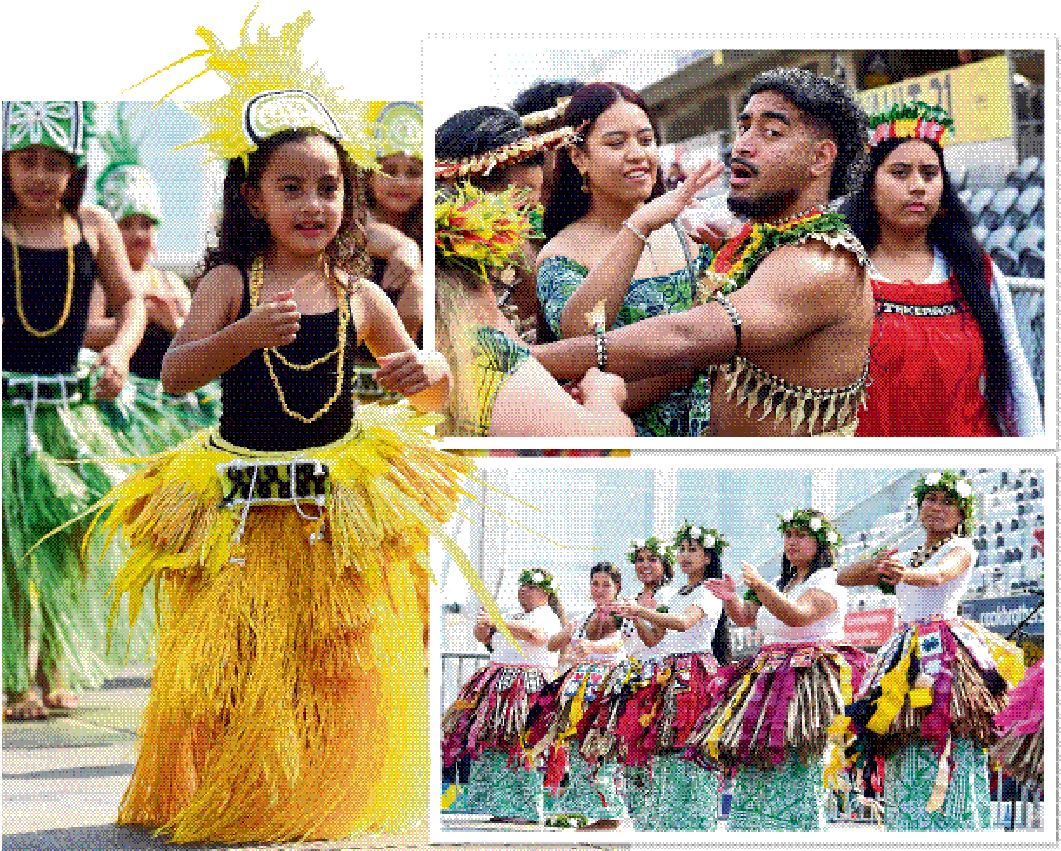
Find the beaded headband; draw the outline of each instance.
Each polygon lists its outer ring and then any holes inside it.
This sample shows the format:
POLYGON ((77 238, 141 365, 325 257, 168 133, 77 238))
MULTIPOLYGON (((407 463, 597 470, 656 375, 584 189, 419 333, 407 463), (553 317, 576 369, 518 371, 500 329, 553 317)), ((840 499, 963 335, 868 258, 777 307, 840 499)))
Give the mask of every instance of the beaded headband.
POLYGON ((826 516, 813 512, 809 509, 789 510, 781 515, 778 530, 783 532, 789 529, 797 529, 808 533, 815 538, 820 546, 834 548, 842 542, 842 537, 826 516))
POLYGON ((244 158, 255 151, 263 140, 285 130, 317 130, 339 143, 355 163, 365 169, 376 166, 376 145, 368 102, 341 99, 338 88, 329 85, 315 65, 305 66, 299 42, 313 18, 309 11, 303 12, 296 21, 283 25, 277 36, 261 25, 252 39, 249 31, 254 9, 241 27, 239 46, 227 50, 214 33, 201 26, 196 32, 207 48, 196 50, 142 79, 133 88, 189 60, 202 57, 207 67, 164 94, 159 103, 207 71, 214 71, 231 87, 228 93, 214 100, 183 105, 189 112, 201 120, 208 129, 204 135, 178 147, 204 144, 220 159, 244 158))
POLYGON ((3 106, 3 151, 15 151, 38 145, 57 149, 72 156, 77 167, 84 165, 89 139, 93 133, 95 104, 89 101, 4 101, 3 106))
POLYGON ((571 98, 569 95, 557 98, 555 106, 549 108, 524 115, 521 120, 524 127, 529 130, 544 130, 554 128, 563 118, 563 114, 571 98))
POLYGON ((487 176, 497 167, 503 168, 514 165, 539 153, 573 144, 576 135, 571 127, 563 127, 547 132, 522 138, 482 153, 472 155, 456 160, 437 160, 435 166, 435 178, 439 180, 450 180, 480 175, 487 176))
POLYGON ((918 139, 935 143, 943 147, 945 133, 953 127, 953 120, 944 108, 937 106, 932 106, 922 101, 896 103, 888 109, 869 118, 869 146, 874 147, 888 139, 918 139))
POLYGON ((971 534, 976 498, 973 488, 969 480, 950 470, 943 470, 924 474, 919 478, 912 491, 916 504, 920 507, 926 495, 932 491, 940 491, 957 502, 962 514, 965 534, 971 534))

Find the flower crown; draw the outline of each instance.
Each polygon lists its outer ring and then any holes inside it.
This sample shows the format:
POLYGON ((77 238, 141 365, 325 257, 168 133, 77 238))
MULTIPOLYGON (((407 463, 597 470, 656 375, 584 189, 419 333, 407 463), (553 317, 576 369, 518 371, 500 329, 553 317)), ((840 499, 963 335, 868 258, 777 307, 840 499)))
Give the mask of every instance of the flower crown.
POLYGON ((203 57, 207 68, 174 87, 158 100, 159 104, 208 70, 215 71, 231 88, 225 95, 210 101, 185 104, 185 108, 208 128, 206 134, 179 147, 204 144, 220 159, 244 158, 255 151, 262 141, 284 130, 316 129, 339 143, 355 163, 365 169, 376 166, 376 139, 367 101, 348 101, 339 96, 339 89, 328 84, 316 65, 305 66, 299 43, 313 16, 306 10, 294 22, 282 25, 279 35, 274 35, 262 24, 252 40, 249 31, 255 8, 242 24, 239 46, 227 50, 214 33, 202 26, 195 31, 207 48, 196 50, 142 79, 135 87, 191 59, 203 57))
POLYGON ((505 167, 517 164, 523 160, 542 152, 572 144, 574 137, 573 129, 567 126, 539 134, 533 134, 482 153, 470 155, 457 160, 437 160, 435 166, 435 179, 440 180, 448 180, 459 179, 477 175, 488 176, 495 167, 505 167))
POLYGON ((659 559, 670 561, 672 560, 672 554, 669 547, 665 546, 658 537, 653 535, 647 538, 635 540, 631 542, 630 549, 628 553, 628 560, 631 564, 635 564, 637 559, 637 555, 640 550, 647 550, 659 559))
POLYGON ((523 242, 532 232, 530 213, 526 206, 529 190, 517 187, 509 187, 499 193, 487 192, 466 182, 457 186, 455 192, 440 191, 436 193, 435 214, 435 244, 439 262, 456 264, 477 272, 486 280, 490 270, 502 270, 517 264, 522 258, 523 242))
POLYGON ((839 532, 825 516, 817 513, 813 513, 810 509, 789 510, 781 515, 778 530, 783 532, 789 529, 798 529, 806 532, 815 537, 821 547, 836 548, 842 541, 842 537, 839 532))
POLYGON ((537 588, 549 594, 556 593, 552 583, 552 576, 548 572, 541 569, 524 569, 519 576, 519 584, 537 588))
POLYGON ((913 489, 912 493, 919 509, 926 495, 932 491, 941 491, 957 502, 962 514, 963 520, 962 524, 966 534, 971 533, 976 500, 975 493, 969 480, 960 476, 952 470, 942 470, 924 474, 918 480, 913 489))
POLYGON ((918 139, 935 143, 943 147, 945 131, 953 129, 953 121, 947 111, 940 106, 932 106, 922 101, 896 103, 888 109, 869 118, 870 137, 868 145, 873 147, 888 139, 918 139))
POLYGON ((681 542, 686 540, 698 543, 706 550, 715 550, 720 556, 729 543, 717 529, 692 525, 686 518, 676 533, 673 546, 677 548, 681 542))

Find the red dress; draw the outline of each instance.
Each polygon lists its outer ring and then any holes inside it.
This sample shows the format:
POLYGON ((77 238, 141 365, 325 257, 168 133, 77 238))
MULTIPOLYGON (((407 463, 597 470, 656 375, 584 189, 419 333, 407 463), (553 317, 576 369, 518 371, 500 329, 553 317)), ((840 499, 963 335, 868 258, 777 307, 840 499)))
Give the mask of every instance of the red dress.
POLYGON ((953 272, 948 280, 937 283, 894 282, 871 280, 877 310, 870 346, 870 379, 866 409, 860 412, 856 436, 1001 436, 982 389, 986 384, 986 365, 981 331, 962 294, 953 272))

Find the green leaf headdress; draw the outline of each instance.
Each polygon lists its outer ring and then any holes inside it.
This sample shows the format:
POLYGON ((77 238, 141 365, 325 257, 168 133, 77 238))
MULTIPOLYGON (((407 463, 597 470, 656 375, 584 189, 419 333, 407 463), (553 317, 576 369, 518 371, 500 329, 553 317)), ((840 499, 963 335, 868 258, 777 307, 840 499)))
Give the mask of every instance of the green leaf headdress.
POLYGON ((57 149, 72 156, 77 167, 84 165, 88 147, 88 141, 94 131, 94 119, 95 103, 88 101, 3 101, 3 151, 21 150, 36 145, 57 149))
POLYGON ((109 161, 95 182, 99 203, 108 210, 118 222, 131 215, 144 215, 158 225, 162 218, 158 187, 152 175, 141 163, 139 148, 143 138, 133 139, 124 104, 120 104, 116 112, 113 127, 98 136, 99 142, 109 161))
POLYGON ((548 594, 555 594, 555 589, 552 584, 553 578, 549 572, 539 568, 532 569, 524 569, 519 576, 519 584, 534 587, 546 592, 548 594))
POLYGON ((962 534, 967 536, 972 533, 976 503, 975 493, 969 480, 948 469, 924 474, 918 480, 913 489, 912 494, 919 510, 925 496, 932 491, 941 491, 956 502, 962 514, 962 534))
POLYGON ((714 549, 720 556, 729 543, 717 529, 700 526, 695 526, 686 518, 676 533, 673 545, 675 549, 684 541, 690 541, 700 544, 706 550, 714 549))
POLYGON ((810 509, 789 510, 781 515, 778 530, 783 532, 789 529, 799 529, 815 537, 819 545, 834 550, 842 541, 842 536, 827 517, 810 509))
POLYGON ((917 139, 933 142, 943 147, 945 133, 953 128, 953 121, 947 111, 940 106, 931 106, 922 100, 895 104, 888 109, 872 116, 869 120, 869 146, 873 147, 890 138, 913 140, 917 139))

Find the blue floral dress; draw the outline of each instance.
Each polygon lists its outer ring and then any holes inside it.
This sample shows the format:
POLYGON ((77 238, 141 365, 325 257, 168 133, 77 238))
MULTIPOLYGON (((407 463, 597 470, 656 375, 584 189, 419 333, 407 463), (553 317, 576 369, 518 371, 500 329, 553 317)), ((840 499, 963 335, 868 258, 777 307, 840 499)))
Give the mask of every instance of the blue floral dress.
MULTIPOLYGON (((708 246, 703 246, 691 263, 693 277, 691 281, 688 268, 668 274, 636 279, 632 281, 612 327, 617 328, 651 317, 688 310, 693 306, 695 281, 711 262, 712 252, 708 246)), ((698 436, 707 429, 710 411, 710 384, 706 374, 697 374, 691 386, 677 390, 633 415, 632 419, 638 436, 698 436)), ((537 289, 544 316, 552 332, 559 337, 561 313, 570 298, 583 282, 590 270, 569 257, 555 255, 545 259, 539 267, 537 289)))

